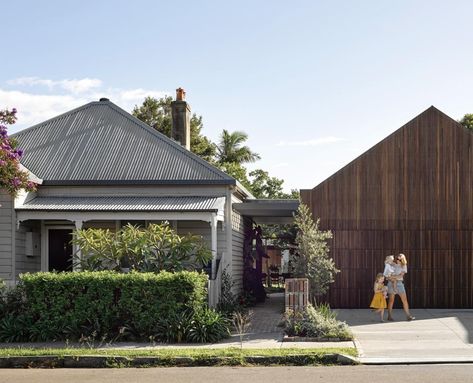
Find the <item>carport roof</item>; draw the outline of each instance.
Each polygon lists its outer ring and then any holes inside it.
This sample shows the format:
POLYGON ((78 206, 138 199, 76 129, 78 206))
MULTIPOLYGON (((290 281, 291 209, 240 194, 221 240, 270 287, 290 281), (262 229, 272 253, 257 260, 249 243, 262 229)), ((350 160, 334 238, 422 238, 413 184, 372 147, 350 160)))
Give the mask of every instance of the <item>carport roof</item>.
POLYGON ((293 222, 293 217, 299 206, 299 200, 293 199, 252 199, 245 202, 233 204, 234 209, 238 211, 242 215, 251 217, 256 224, 287 224, 293 222))

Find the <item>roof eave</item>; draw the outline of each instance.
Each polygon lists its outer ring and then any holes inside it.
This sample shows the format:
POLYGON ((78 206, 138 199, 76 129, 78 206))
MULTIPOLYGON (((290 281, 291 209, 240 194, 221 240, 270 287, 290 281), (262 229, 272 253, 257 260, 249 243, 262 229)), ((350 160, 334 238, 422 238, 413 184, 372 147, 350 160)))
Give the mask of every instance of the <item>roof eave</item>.
POLYGON ((237 180, 236 180, 235 184, 232 185, 235 185, 238 192, 246 199, 255 199, 254 195, 245 187, 237 180))
POLYGON ((217 213, 219 210, 215 208, 203 209, 164 209, 160 210, 144 209, 118 209, 114 210, 110 209, 88 209, 66 208, 62 209, 44 208, 34 208, 26 206, 20 206, 15 208, 15 210, 20 211, 27 211, 50 212, 99 212, 103 213, 124 212, 152 212, 156 211, 166 213, 179 213, 183 212, 196 213, 217 213))
POLYGON ((36 184, 43 184, 43 180, 37 176, 27 168, 25 166, 20 163, 19 166, 21 168, 19 169, 28 173, 28 180, 35 183, 36 184))

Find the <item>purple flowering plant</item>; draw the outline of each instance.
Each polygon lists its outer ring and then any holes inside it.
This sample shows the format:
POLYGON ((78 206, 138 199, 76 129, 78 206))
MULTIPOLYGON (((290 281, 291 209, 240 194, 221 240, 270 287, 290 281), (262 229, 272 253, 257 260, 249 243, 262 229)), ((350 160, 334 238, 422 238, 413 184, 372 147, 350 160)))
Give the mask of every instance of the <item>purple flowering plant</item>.
POLYGON ((36 184, 28 180, 28 173, 20 169, 20 160, 23 154, 23 151, 17 147, 17 143, 15 139, 8 136, 7 126, 15 123, 17 118, 16 115, 17 110, 13 108, 12 110, 0 110, 0 189, 7 191, 10 195, 15 196, 19 190, 24 189, 28 191, 34 191, 36 187, 36 184))

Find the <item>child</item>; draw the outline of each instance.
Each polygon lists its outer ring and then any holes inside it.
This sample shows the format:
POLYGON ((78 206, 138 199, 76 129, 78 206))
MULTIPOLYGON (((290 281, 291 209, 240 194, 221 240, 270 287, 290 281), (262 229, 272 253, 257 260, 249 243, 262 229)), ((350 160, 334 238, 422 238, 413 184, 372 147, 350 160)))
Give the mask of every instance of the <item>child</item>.
POLYGON ((386 277, 391 284, 394 294, 398 294, 397 286, 396 271, 395 267, 394 256, 390 255, 385 258, 385 267, 383 275, 386 277))
POLYGON ((387 308, 386 299, 387 293, 387 289, 384 285, 384 277, 383 273, 378 273, 375 280, 374 285, 374 295, 370 305, 371 308, 375 309, 375 312, 380 312, 381 322, 384 322, 384 309, 387 308))

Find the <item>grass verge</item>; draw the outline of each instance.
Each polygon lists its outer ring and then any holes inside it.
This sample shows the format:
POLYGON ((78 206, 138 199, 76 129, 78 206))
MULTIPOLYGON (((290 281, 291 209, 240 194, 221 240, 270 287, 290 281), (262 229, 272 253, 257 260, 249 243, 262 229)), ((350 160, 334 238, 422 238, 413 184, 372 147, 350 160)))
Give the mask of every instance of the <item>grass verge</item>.
POLYGON ((192 348, 146 349, 98 349, 76 348, 63 349, 45 348, 5 348, 0 350, 0 367, 49 367, 53 368, 68 367, 88 367, 95 368, 118 367, 186 366, 221 366, 225 365, 238 366, 271 365, 326 365, 339 364, 336 354, 343 354, 356 357, 356 350, 351 348, 343 348, 303 349, 299 348, 277 349, 245 349, 241 350, 237 348, 212 349, 192 348))

